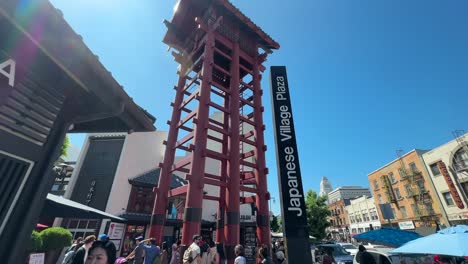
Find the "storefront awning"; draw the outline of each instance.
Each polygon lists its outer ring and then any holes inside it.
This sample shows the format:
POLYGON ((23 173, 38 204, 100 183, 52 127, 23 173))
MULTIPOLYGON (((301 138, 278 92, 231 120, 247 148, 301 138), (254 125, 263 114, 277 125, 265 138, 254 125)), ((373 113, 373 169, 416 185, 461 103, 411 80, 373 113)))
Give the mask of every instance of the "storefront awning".
POLYGON ((48 193, 46 203, 43 209, 42 214, 46 216, 69 218, 94 219, 111 219, 114 221, 123 222, 127 221, 123 218, 119 217, 113 215, 68 199, 48 193))

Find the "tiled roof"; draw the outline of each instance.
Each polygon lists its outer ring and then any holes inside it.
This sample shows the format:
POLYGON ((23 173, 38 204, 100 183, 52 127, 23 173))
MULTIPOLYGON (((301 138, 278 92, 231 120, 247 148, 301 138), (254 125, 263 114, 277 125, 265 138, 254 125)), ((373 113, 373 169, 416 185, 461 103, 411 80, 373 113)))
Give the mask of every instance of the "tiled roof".
POLYGON ((262 38, 266 41, 271 45, 271 48, 278 49, 279 49, 280 45, 274 40, 273 41, 272 37, 265 32, 248 17, 244 14, 235 6, 228 0, 219 0, 226 8, 228 10, 234 14, 243 22, 262 38))
MULTIPOLYGON (((129 183, 132 184, 137 184, 149 186, 153 187, 157 186, 159 180, 160 172, 160 168, 156 168, 141 174, 133 178, 129 179, 129 183)), ((180 187, 187 184, 188 182, 182 178, 176 175, 172 174, 170 186, 171 189, 175 188, 180 187)))

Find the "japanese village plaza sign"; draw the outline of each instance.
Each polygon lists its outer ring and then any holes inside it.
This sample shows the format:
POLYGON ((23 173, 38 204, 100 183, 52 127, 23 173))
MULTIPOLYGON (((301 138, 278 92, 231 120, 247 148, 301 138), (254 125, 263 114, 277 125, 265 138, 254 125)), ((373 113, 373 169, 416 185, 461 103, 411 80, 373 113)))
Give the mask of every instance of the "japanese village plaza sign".
POLYGON ((286 67, 282 66, 271 66, 271 90, 272 104, 274 111, 273 117, 275 126, 275 133, 278 173, 280 190, 283 221, 282 222, 285 239, 288 263, 312 263, 312 258, 308 240, 307 219, 306 209, 300 169, 298 152, 297 148, 291 104, 286 72, 286 67))

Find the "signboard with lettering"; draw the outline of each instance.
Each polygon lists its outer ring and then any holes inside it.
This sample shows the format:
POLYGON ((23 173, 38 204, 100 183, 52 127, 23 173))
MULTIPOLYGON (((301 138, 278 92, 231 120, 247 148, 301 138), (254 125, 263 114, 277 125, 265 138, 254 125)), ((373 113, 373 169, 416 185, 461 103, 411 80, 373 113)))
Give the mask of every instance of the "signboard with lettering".
POLYGON ((256 231, 254 227, 247 227, 245 228, 244 247, 244 255, 247 261, 247 264, 255 264, 255 250, 257 245, 256 240, 256 231))
POLYGON ((35 254, 30 254, 29 260, 29 264, 44 264, 45 257, 45 253, 33 253, 35 254))
POLYGON ((403 230, 411 230, 415 229, 415 227, 413 221, 405 221, 397 223, 399 224, 399 228, 403 230))
POLYGON ((449 191, 455 203, 459 209, 464 209, 464 205, 462 200, 459 194, 451 177, 444 162, 440 161, 436 163, 439 169, 439 170, 443 176, 449 188, 449 191))
POLYGON ((306 209, 303 189, 300 168, 298 151, 296 142, 294 124, 288 83, 285 66, 271 66, 271 88, 272 104, 274 111, 273 117, 274 119, 278 173, 280 190, 282 214, 284 222, 282 221, 285 238, 287 259, 289 263, 312 263, 311 252, 309 246, 307 224, 306 209))
POLYGON ((109 226, 109 230, 108 233, 109 239, 122 239, 124 234, 125 228, 125 224, 121 223, 111 222, 109 226))

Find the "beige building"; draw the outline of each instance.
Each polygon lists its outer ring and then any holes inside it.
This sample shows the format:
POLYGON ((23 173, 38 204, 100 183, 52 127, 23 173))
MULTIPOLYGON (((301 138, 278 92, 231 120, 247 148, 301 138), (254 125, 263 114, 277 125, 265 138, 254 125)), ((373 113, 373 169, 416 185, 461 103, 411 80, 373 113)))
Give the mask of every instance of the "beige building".
POLYGON ((381 225, 377 211, 377 208, 373 197, 363 196, 355 199, 350 200, 350 205, 346 206, 345 209, 347 212, 349 219, 349 230, 352 236, 361 233, 366 232, 372 229, 380 229, 381 225))
POLYGON ((401 229, 423 230, 426 227, 432 227, 434 232, 437 224, 449 225, 442 209, 440 201, 422 159, 422 155, 426 151, 418 150, 412 150, 369 174, 368 178, 382 226, 391 224, 394 228, 398 225, 401 229), (384 217, 383 209, 390 207, 394 217, 384 217))
POLYGON ((449 142, 423 154, 422 157, 425 163, 431 179, 435 186, 436 194, 442 202, 442 206, 446 213, 450 225, 463 224, 468 226, 468 137, 468 133, 449 142), (446 176, 439 167, 438 162, 443 162, 446 168, 446 176))

